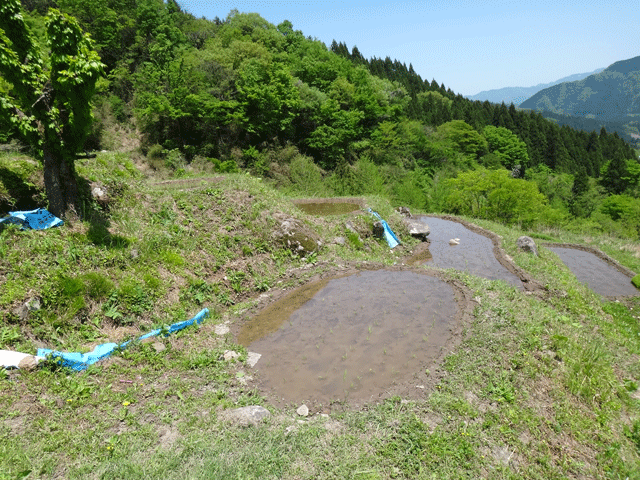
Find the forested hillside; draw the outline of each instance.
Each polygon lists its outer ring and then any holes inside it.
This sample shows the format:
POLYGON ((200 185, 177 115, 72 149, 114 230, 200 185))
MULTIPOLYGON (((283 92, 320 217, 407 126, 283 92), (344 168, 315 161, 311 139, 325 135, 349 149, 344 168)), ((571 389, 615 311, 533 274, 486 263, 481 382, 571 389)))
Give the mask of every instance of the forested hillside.
POLYGON ((604 125, 611 131, 615 130, 627 140, 637 145, 640 113, 640 56, 616 62, 600 72, 583 79, 549 87, 537 93, 529 99, 522 103, 521 107, 538 111, 545 117, 558 121, 561 125, 590 130, 604 125))
POLYGON ((561 114, 606 120, 622 121, 640 114, 640 56, 616 62, 601 72, 590 76, 584 79, 558 85, 542 90, 521 105, 524 108, 529 108, 537 110, 546 110, 561 114))
MULTIPOLYGON (((194 162, 218 171, 248 170, 283 188, 309 195, 378 193, 419 209, 466 214, 528 225, 540 224, 599 229, 636 237, 640 228, 640 167, 633 149, 614 132, 582 132, 544 119, 539 113, 519 111, 514 107, 469 100, 433 80, 423 80, 409 64, 393 59, 364 58, 357 49, 335 41, 330 47, 297 31, 288 20, 273 26, 256 13, 230 12, 226 19, 195 18, 173 0, 107 0, 100 3, 86 0, 22 0, 33 33, 43 35, 43 17, 51 6, 76 17, 92 38, 106 70, 98 83, 94 104, 95 123, 85 149, 120 149, 126 137, 153 163, 180 175, 194 162)), ((15 135, 5 121, 0 136, 5 143, 15 135)), ((2 81, 0 91, 11 96, 11 85, 2 81)))

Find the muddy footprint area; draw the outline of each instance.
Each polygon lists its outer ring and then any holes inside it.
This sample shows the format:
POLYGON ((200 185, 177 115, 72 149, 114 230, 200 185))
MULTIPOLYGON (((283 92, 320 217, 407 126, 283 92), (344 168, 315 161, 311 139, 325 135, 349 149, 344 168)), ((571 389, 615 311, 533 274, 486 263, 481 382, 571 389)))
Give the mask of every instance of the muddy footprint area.
POLYGON ((548 244, 542 244, 556 254, 581 283, 585 284, 596 293, 608 299, 614 299, 620 297, 635 296, 640 295, 640 290, 636 289, 631 282, 634 272, 619 264, 602 252, 594 248, 582 245, 570 244, 548 244))
POLYGON ((255 366, 262 392, 275 404, 306 404, 326 411, 332 405, 354 408, 397 394, 417 398, 438 379, 437 366, 440 360, 459 343, 463 324, 470 319, 473 306, 469 293, 463 285, 446 280, 440 273, 414 269, 387 267, 362 270, 354 269, 342 274, 319 279, 289 293, 269 305, 237 328, 237 341, 251 351, 263 355, 255 366))

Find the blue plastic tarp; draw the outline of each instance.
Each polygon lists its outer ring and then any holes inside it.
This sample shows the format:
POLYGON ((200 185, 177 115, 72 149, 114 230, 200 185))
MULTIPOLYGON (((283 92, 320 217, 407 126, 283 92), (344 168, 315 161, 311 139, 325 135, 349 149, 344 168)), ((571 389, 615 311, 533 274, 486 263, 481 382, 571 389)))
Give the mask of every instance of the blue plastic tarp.
MULTIPOLYGON (((37 356, 57 360, 59 360, 61 366, 67 367, 77 371, 85 370, 89 366, 111 355, 114 351, 126 348, 133 341, 131 340, 121 344, 113 343, 107 343, 96 346, 93 351, 87 353, 71 352, 63 352, 40 348, 37 352, 37 356)), ((156 329, 141 336, 136 341, 140 341, 150 337, 156 336, 164 332, 164 337, 194 324, 199 324, 209 315, 209 310, 205 308, 192 318, 185 321, 175 323, 166 328, 162 328, 156 329)))
POLYGON ((11 223, 21 225, 22 229, 30 229, 41 230, 59 226, 63 224, 63 220, 58 218, 45 209, 41 208, 35 210, 25 211, 19 211, 9 212, 9 216, 2 219, 0 219, 0 223, 11 223))
POLYGON ((385 220, 382 219, 380 215, 369 207, 368 211, 374 215, 380 221, 383 226, 385 239, 390 247, 392 249, 401 243, 395 234, 391 229, 385 220))

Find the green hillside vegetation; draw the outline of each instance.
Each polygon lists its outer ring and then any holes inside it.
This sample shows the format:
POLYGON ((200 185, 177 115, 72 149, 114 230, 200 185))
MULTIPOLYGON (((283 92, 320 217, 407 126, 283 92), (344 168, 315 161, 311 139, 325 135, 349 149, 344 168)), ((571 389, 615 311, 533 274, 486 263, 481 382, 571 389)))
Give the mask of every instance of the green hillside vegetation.
MULTIPOLYGON (((580 132, 545 120, 541 115, 487 102, 472 102, 433 81, 423 80, 410 66, 392 59, 365 59, 355 46, 350 53, 345 44, 334 42, 330 48, 294 29, 287 20, 275 27, 257 15, 232 11, 226 19, 198 20, 172 1, 106 2, 94 3, 75 0, 63 0, 55 4, 49 1, 25 2, 27 23, 36 35, 44 36, 42 16, 51 4, 75 16, 90 35, 105 67, 105 76, 98 81, 94 104, 94 124, 84 149, 117 150, 138 147, 152 165, 169 169, 170 174, 179 177, 192 162, 210 164, 217 172, 246 170, 277 186, 290 189, 292 170, 311 169, 306 173, 323 181, 307 194, 357 195, 372 192, 391 198, 394 204, 435 211, 452 212, 459 208, 448 202, 451 181, 459 172, 485 167, 510 169, 513 177, 536 182, 551 210, 542 210, 533 223, 560 226, 577 230, 608 231, 637 238, 637 222, 630 225, 610 216, 601 206, 606 196, 625 194, 637 200, 637 177, 632 173, 638 161, 633 149, 614 132, 580 132), (580 194, 568 194, 566 186, 584 169, 589 182, 582 182, 580 194), (615 172, 628 180, 614 186, 604 177, 611 162, 616 162, 615 172), (494 133, 498 132, 514 146, 496 143, 494 133), (370 176, 374 181, 355 181, 359 175, 370 176)), ((8 128, 3 135, 7 141, 21 136, 8 128)), ((518 222, 518 215, 509 215, 510 222, 518 222)), ((11 84, 5 83, 7 94, 11 97, 11 84)))
MULTIPOLYGON (((440 274, 465 286, 476 303, 460 345, 447 355, 443 364, 431 370, 432 385, 407 398, 389 397, 357 411, 340 399, 300 423, 295 418, 296 405, 276 407, 261 393, 244 361, 248 352, 229 334, 218 336, 214 329, 226 323, 234 329, 272 298, 320 275, 367 263, 366 269, 397 263, 417 245, 386 198, 368 194, 362 200, 386 218, 403 243, 392 251, 371 233, 372 217, 366 213, 333 217, 312 217, 295 208, 288 196, 250 174, 232 173, 211 176, 211 164, 188 168, 179 180, 162 181, 133 154, 100 152, 95 159, 77 160, 78 174, 108 187, 111 196, 108 206, 92 203, 89 219, 46 231, 22 231, 10 225, 0 233, 0 349, 34 352, 39 345, 69 351, 87 351, 98 342, 129 340, 153 328, 189 318, 205 306, 212 314, 203 324, 149 344, 134 345, 82 373, 69 373, 52 362, 32 372, 1 373, 0 477, 134 478, 322 478, 361 476, 368 478, 426 478, 437 477, 514 478, 633 478, 640 473, 638 370, 640 297, 625 302, 603 301, 578 282, 555 255, 541 245, 539 258, 516 250, 515 240, 526 232, 539 239, 595 245, 631 269, 640 272, 640 244, 608 235, 584 236, 557 229, 526 230, 476 218, 473 222, 500 235, 505 252, 545 287, 531 295, 500 281, 491 281, 449 269, 440 274), (325 247, 306 258, 295 255, 272 238, 278 212, 298 218, 319 235, 325 247), (263 426, 246 428, 225 423, 223 413, 235 407, 258 404, 273 413, 263 426), (19 306, 33 298, 41 305, 21 315, 19 306), (221 360, 226 349, 242 354, 236 362, 221 360), (359 235, 348 233, 344 220, 350 219, 359 235), (332 243, 336 235, 349 239, 344 245, 332 243)), ((533 215, 543 199, 533 183, 511 178, 506 170, 468 170, 454 180, 487 189, 492 182, 500 186, 478 204, 482 191, 461 203, 459 195, 472 195, 462 188, 450 192, 462 215, 491 216, 496 203, 513 194, 509 182, 528 184, 518 202, 526 202, 525 213, 533 215)), ((30 159, 10 151, 0 157, 0 167, 30 177, 36 191, 43 177, 20 167, 30 159)), ((304 164, 288 187, 327 189, 302 157, 291 162, 304 164)))
MULTIPOLYGON (((88 352, 97 343, 126 341, 158 327, 187 319, 206 306, 212 314, 201 325, 149 343, 135 344, 81 373, 71 373, 50 360, 34 371, 0 371, 0 479, 31 478, 631 478, 640 478, 640 299, 601 299, 578 281, 543 241, 595 246, 629 269, 640 273, 640 165, 635 151, 616 133, 578 131, 506 105, 472 102, 394 60, 368 59, 336 41, 329 48, 283 22, 275 27, 257 15, 232 11, 226 19, 197 19, 173 1, 149 0, 24 0, 23 15, 46 73, 51 68, 44 21, 50 6, 74 16, 90 37, 105 69, 93 96, 93 123, 83 148, 96 154, 66 156, 77 175, 77 212, 66 211, 64 227, 26 232, 13 225, 0 229, 0 348, 33 353, 39 347, 88 352), (400 264, 417 246, 395 208, 408 205, 414 213, 450 214, 498 234, 503 251, 540 286, 530 291, 450 269, 437 273, 465 290, 471 310, 459 342, 428 374, 431 381, 404 397, 386 395, 357 410, 343 397, 298 418, 295 405, 276 406, 246 363, 247 349, 235 343, 234 331, 269 301, 315 278, 351 268, 375 268, 400 264), (394 249, 372 235, 372 216, 366 212, 326 217, 309 216, 294 206, 294 198, 353 196, 385 218, 403 243, 394 249), (273 236, 281 214, 297 219, 321 239, 321 249, 302 257, 273 236), (224 413, 245 405, 264 405, 272 415, 257 427, 242 427, 225 422, 224 413), (537 239, 540 255, 535 257, 516 248, 516 239, 525 233, 537 239), (228 349, 241 354, 235 361, 222 359, 228 349), (98 185, 107 197, 94 199, 90 191, 98 185), (231 333, 215 333, 220 326, 230 326, 231 333)), ((47 205, 42 149, 13 123, 20 86, 0 77, 0 99, 7 115, 0 118, 0 213, 47 205)), ((7 32, 0 35, 0 55, 17 51, 7 32)))

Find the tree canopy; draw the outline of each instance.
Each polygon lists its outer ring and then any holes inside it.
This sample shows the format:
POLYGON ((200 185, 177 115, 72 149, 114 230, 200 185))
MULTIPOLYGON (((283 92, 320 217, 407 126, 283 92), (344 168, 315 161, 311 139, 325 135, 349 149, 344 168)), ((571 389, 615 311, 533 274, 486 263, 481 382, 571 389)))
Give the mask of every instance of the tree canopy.
POLYGON ((62 217, 70 207, 78 213, 78 194, 73 163, 76 154, 82 147, 89 130, 92 117, 91 100, 103 66, 97 53, 93 50, 91 41, 73 18, 55 9, 50 9, 46 21, 46 47, 49 51, 48 59, 26 26, 18 0, 5 0, 0 5, 0 72, 11 85, 9 90, 0 94, 0 110, 9 120, 14 131, 28 144, 32 146, 44 162, 45 182, 50 212, 62 217))

